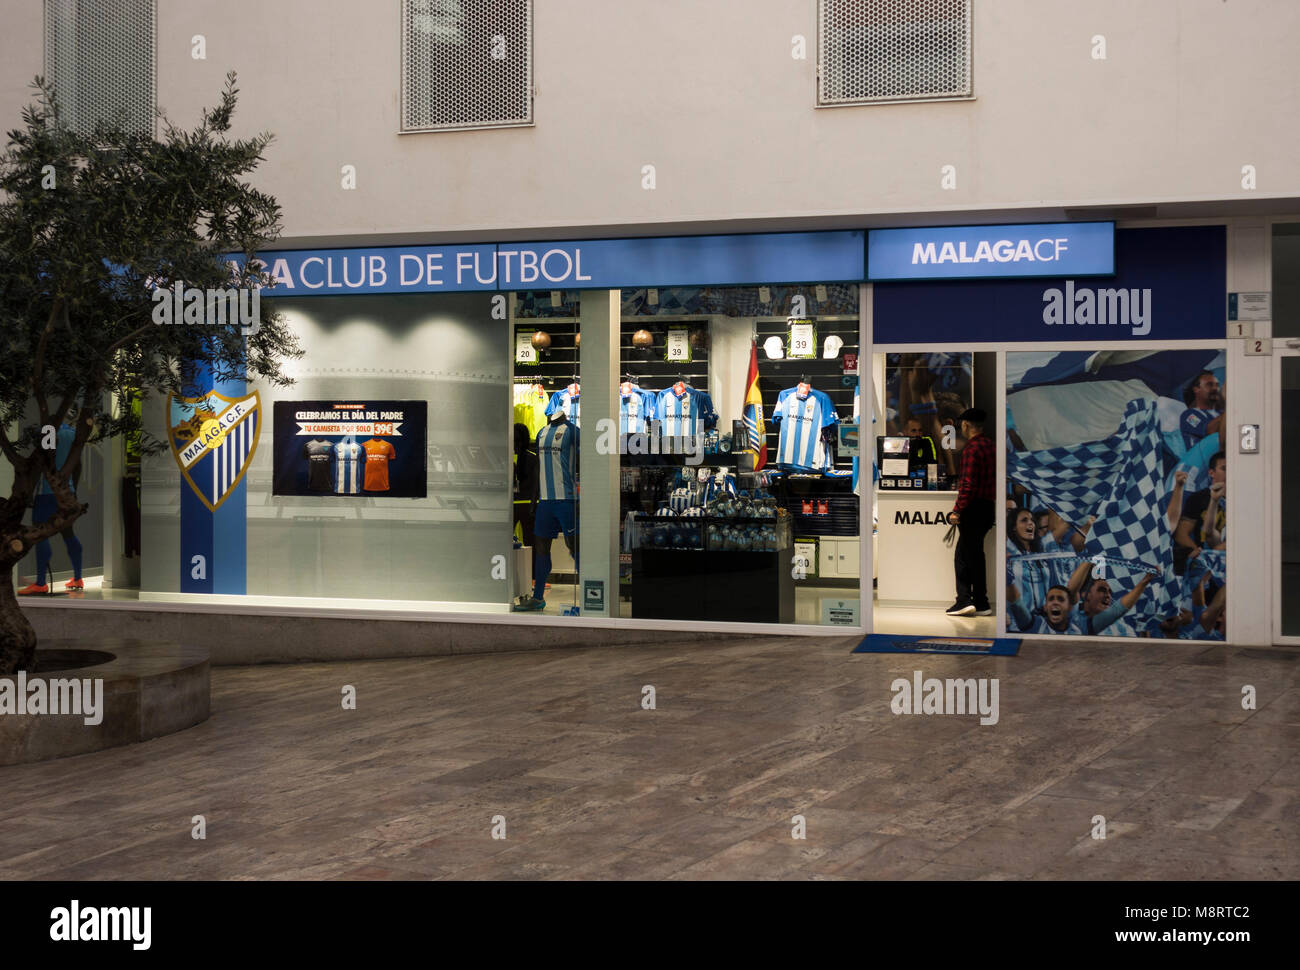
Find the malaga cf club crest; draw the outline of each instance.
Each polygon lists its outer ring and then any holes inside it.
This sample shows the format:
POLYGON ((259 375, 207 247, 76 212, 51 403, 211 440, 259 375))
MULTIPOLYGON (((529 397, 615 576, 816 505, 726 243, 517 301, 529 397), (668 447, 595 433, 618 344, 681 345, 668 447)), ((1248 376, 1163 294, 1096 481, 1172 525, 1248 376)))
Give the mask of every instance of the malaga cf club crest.
POLYGON ((244 397, 234 398, 212 391, 202 397, 190 398, 168 395, 169 440, 173 454, 185 479, 210 511, 216 511, 242 479, 252 460, 261 426, 260 400, 257 391, 244 397))

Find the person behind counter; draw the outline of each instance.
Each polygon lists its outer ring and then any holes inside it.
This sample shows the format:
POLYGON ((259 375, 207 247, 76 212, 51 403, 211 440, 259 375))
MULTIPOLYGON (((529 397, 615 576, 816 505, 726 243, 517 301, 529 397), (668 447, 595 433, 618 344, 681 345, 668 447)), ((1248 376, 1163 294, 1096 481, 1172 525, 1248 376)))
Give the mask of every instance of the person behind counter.
POLYGON ((909 455, 915 463, 922 464, 933 464, 939 461, 937 448, 933 438, 924 434, 924 430, 921 420, 916 417, 910 417, 904 426, 904 433, 909 439, 909 455))

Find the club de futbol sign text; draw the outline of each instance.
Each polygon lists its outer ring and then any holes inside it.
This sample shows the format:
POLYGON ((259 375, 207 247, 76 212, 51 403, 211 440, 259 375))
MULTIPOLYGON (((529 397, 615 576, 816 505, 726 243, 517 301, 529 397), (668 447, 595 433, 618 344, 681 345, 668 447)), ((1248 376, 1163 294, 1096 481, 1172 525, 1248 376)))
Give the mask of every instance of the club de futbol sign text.
POLYGON ((265 269, 276 281, 277 296, 282 292, 340 291, 391 292, 444 289, 450 291, 495 290, 503 286, 578 286, 592 282, 592 275, 583 272, 581 247, 513 250, 489 246, 464 249, 419 248, 415 251, 390 252, 358 250, 280 254, 273 254, 265 261, 265 269))
POLYGON ((831 231, 823 232, 595 240, 535 243, 502 243, 456 246, 413 246, 267 252, 260 255, 261 268, 276 280, 272 295, 281 297, 388 293, 578 289, 689 285, 734 285, 816 281, 823 282, 861 281, 864 269, 864 231, 831 231))

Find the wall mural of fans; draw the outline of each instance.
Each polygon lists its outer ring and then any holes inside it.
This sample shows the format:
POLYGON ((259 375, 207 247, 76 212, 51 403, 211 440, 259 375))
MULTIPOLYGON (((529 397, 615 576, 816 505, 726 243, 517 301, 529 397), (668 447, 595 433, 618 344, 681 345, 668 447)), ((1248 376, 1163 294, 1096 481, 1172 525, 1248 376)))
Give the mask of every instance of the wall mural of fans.
POLYGON ((1225 359, 1220 350, 1027 352, 1007 354, 1006 476, 1007 530, 1007 628, 1009 632, 1223 640, 1226 628, 1226 461, 1221 427, 1226 427, 1225 359))

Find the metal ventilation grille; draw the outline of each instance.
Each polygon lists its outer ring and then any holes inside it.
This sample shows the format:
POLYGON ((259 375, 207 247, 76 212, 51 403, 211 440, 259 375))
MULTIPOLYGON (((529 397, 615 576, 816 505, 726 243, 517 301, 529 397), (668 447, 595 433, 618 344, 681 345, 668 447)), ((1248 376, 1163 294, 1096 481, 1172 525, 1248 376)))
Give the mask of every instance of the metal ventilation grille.
POLYGON ((818 105, 835 105, 971 97, 971 0, 820 0, 819 25, 818 105))
POLYGON ((155 49, 156 14, 155 0, 46 0, 44 8, 45 47, 44 74, 54 87, 63 117, 73 130, 88 134, 98 121, 121 120, 126 130, 150 136, 154 131, 156 92, 155 49))
POLYGON ((403 64, 402 131, 447 130, 532 124, 533 80, 532 48, 533 0, 403 0, 403 64))

